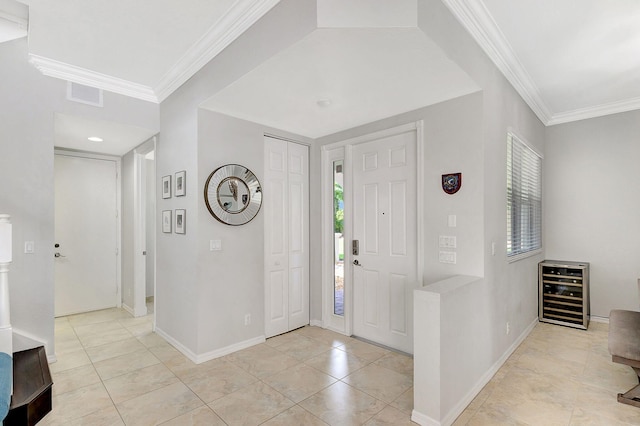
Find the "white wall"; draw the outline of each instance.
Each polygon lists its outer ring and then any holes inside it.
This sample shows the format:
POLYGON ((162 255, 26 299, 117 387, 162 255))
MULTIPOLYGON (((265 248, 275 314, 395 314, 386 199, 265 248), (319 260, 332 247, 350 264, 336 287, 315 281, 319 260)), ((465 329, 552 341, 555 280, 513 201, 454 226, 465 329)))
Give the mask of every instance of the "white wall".
MULTIPOLYGON (((465 96, 318 139, 316 145, 323 145, 422 120, 424 125, 424 168, 423 195, 425 214, 421 219, 424 227, 424 274, 421 280, 423 284, 432 283, 446 277, 459 274, 482 276, 484 267, 482 226, 483 222, 482 198, 483 192, 484 165, 481 160, 483 151, 482 130, 482 92, 465 96), (439 235, 457 236, 457 264, 439 263, 439 235), (463 186, 455 196, 444 193, 441 186, 441 174, 463 172, 463 186), (449 213, 457 215, 457 227, 449 228, 447 222, 449 213)), ((314 198, 320 198, 320 186, 313 188, 311 192, 314 198)), ((312 210, 312 223, 319 220, 319 210, 312 210)), ((320 245, 320 233, 311 241, 316 245, 320 245)), ((320 156, 315 156, 313 160, 319 169, 320 156)))
POLYGON ((197 357, 246 340, 262 336, 264 332, 261 315, 263 309, 262 272, 262 228, 260 219, 233 231, 210 224, 213 219, 203 207, 203 176, 207 176, 220 161, 252 163, 260 174, 262 167, 262 133, 260 139, 238 140, 234 135, 257 134, 253 125, 214 129, 206 122, 213 117, 204 110, 200 116, 199 106, 202 102, 284 48, 301 39, 315 28, 316 20, 315 2, 311 0, 281 2, 161 104, 161 135, 156 154, 157 176, 165 176, 186 169, 187 196, 163 200, 158 192, 157 210, 159 219, 162 210, 183 208, 187 210, 186 235, 163 234, 158 224, 157 232, 156 324, 158 331, 187 354, 197 357), (248 297, 233 314, 226 315, 231 306, 227 297, 236 297, 233 288, 224 282, 226 293, 217 293, 222 281, 228 280, 230 267, 253 269, 249 274, 243 271, 241 280, 234 280, 239 293, 248 297), (218 235, 223 239, 223 253, 219 253, 225 260, 233 259, 233 263, 210 265, 206 262, 212 259, 208 240, 218 235), (252 314, 252 325, 238 327, 237 315, 252 314), (247 233, 251 234, 249 241, 242 241, 234 236, 247 233), (255 255, 258 245, 261 254, 259 260, 255 255))
POLYGON ((13 225, 13 248, 14 258, 10 273, 11 321, 14 329, 21 330, 45 342, 48 355, 54 354, 53 339, 54 327, 53 314, 54 289, 53 276, 53 255, 54 233, 53 196, 54 113, 61 113, 134 125, 157 131, 159 126, 158 105, 106 92, 104 94, 104 108, 99 108, 66 101, 66 82, 44 76, 28 63, 26 38, 0 43, 0 112, 0 178, 6 183, 0 191, 0 212, 11 214, 13 225), (35 253, 27 255, 22 252, 25 240, 35 241, 35 253))
POLYGON ((611 309, 639 310, 640 304, 637 281, 640 276, 640 221, 637 216, 640 211, 640 110, 554 126, 547 128, 547 142, 544 173, 546 184, 544 188, 545 210, 545 235, 546 257, 550 259, 590 261, 591 315, 608 318, 611 309))

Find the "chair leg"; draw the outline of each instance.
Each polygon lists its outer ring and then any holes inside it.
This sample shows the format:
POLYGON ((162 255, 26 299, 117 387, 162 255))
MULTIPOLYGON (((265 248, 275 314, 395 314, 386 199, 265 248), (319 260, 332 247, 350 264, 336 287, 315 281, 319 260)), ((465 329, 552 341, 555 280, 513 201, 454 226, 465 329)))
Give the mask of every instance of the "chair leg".
MULTIPOLYGON (((640 384, 623 394, 619 393, 617 397, 618 402, 634 406, 640 408, 640 384)), ((640 382, 640 368, 632 367, 638 376, 640 382)))

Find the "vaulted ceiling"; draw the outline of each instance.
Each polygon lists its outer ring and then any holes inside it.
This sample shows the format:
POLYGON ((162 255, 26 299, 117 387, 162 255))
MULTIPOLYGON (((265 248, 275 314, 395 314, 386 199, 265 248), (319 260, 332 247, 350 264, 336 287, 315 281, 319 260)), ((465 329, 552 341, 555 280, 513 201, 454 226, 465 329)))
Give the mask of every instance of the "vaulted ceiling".
MULTIPOLYGON (((471 80, 429 39, 417 29, 417 0, 318 0, 318 30, 217 93, 202 106, 313 137, 478 90, 471 80), (280 113, 263 104, 280 102, 280 113), (384 66, 403 60, 404 67, 384 66), (290 116, 288 123, 280 117, 290 116)), ((15 36, 15 29, 24 31, 24 4, 28 5, 30 61, 45 74, 153 102, 161 102, 281 0, 74 0, 0 0, 0 42, 15 36)), ((476 40, 546 126, 640 108, 640 3, 636 0, 441 0, 476 40)))

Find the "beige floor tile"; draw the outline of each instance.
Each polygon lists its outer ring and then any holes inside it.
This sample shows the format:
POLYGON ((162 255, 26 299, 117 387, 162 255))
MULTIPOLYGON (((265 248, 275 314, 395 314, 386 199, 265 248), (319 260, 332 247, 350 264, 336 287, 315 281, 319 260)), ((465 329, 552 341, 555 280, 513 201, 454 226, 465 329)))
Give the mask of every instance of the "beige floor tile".
POLYGON ((541 375, 527 369, 513 368, 509 372, 501 382, 499 386, 496 386, 487 399, 500 399, 507 400, 512 397, 518 397, 525 398, 530 401, 541 402, 561 402, 572 405, 576 400, 579 391, 582 385, 576 380, 559 376, 541 375))
POLYGON ((313 339, 307 338, 303 336, 298 336, 298 338, 282 344, 276 347, 277 350, 301 361, 304 361, 320 354, 328 351, 333 348, 331 346, 313 339))
POLYGON ((268 377, 263 381, 291 400, 297 403, 336 382, 336 379, 304 364, 300 364, 296 366, 268 377))
POLYGON ((393 401, 390 405, 399 410, 409 414, 410 415, 412 413, 414 404, 414 398, 413 387, 412 387, 406 391, 393 401))
POLYGON ((553 426, 568 426, 573 409, 573 404, 563 401, 541 400, 531 400, 530 395, 516 394, 508 394, 504 395, 496 391, 481 405, 477 412, 468 423, 469 425, 484 424, 487 418, 495 422, 492 424, 498 424, 509 421, 519 425, 523 424, 553 426), (474 421, 477 418, 482 420, 479 424, 474 421))
POLYGON ((337 348, 334 348, 329 351, 323 353, 305 361, 305 364, 309 365, 338 379, 342 379, 348 375, 353 373, 369 364, 370 362, 360 358, 341 349, 337 348))
POLYGON ((132 372, 109 379, 103 382, 114 403, 119 403, 131 399, 160 388, 179 382, 179 380, 167 367, 162 364, 158 364, 143 368, 132 372))
POLYGON ((116 406, 127 426, 148 425, 155 425, 182 415, 187 413, 203 405, 203 402, 181 382, 179 382, 153 391, 132 399, 116 404, 116 406))
POLYGON ((564 377, 577 378, 582 375, 582 374, 585 369, 585 364, 576 363, 556 358, 550 355, 526 353, 520 356, 516 364, 517 367, 530 370, 538 374, 551 375, 558 377, 564 377))
POLYGON ((390 352, 381 358, 375 361, 376 364, 397 372, 403 374, 413 376, 413 358, 409 356, 395 352, 390 352))
POLYGON ((70 426, 125 426, 115 406, 111 405, 111 406, 75 420, 70 423, 70 426))
POLYGON ((225 422, 207 406, 203 406, 189 412, 166 422, 161 424, 163 426, 226 426, 225 422))
POLYGON ((409 415, 391 406, 387 406, 370 420, 365 423, 365 426, 411 426, 417 423, 412 422, 409 415))
POLYGON ((316 426, 327 426, 327 424, 312 414, 301 407, 296 405, 268 421, 262 424, 262 426, 289 426, 293 425, 316 426))
POLYGON ((218 368, 221 365, 225 365, 226 361, 225 361, 220 358, 215 359, 211 360, 198 364, 192 363, 181 363, 181 368, 176 368, 175 371, 176 375, 182 380, 184 381, 202 377, 203 375, 208 373, 209 370, 218 368))
POLYGON ((354 339, 352 339, 346 343, 342 346, 340 348, 358 357, 366 360, 371 362, 375 361, 379 359, 391 351, 354 339))
POLYGON ((85 350, 81 343, 79 339, 74 335, 74 339, 68 339, 60 341, 56 336, 55 345, 55 349, 56 357, 59 358, 63 355, 76 351, 81 350, 85 350))
POLYGON ((360 425, 370 419, 384 408, 386 404, 342 382, 337 382, 329 387, 313 395, 299 404, 303 408, 307 410, 327 423, 331 425, 360 425))
POLYGON ((75 332, 78 338, 86 337, 90 337, 98 334, 102 334, 111 331, 125 329, 118 321, 110 320, 109 321, 78 325, 73 326, 75 332))
POLYGON ((55 373, 91 364, 91 362, 85 351, 82 349, 77 350, 66 353, 62 356, 58 356, 57 361, 53 363, 49 364, 50 370, 53 373, 55 373))
POLYGON ((138 337, 144 336, 152 333, 153 331, 153 327, 152 323, 141 323, 134 325, 125 327, 133 336, 138 337))
POLYGON ((219 361, 214 365, 205 370, 200 370, 199 374, 182 378, 183 382, 206 403, 212 402, 224 396, 237 391, 257 381, 258 379, 236 366, 225 361, 219 361))
POLYGON ((291 332, 276 336, 266 339, 265 344, 275 348, 282 344, 287 343, 294 342, 299 339, 300 335, 296 333, 291 333, 291 332))
POLYGON ((608 389, 613 393, 624 393, 634 386, 638 384, 638 379, 632 368, 625 365, 614 363, 610 359, 606 359, 596 355, 591 355, 588 360, 584 372, 580 378, 583 383, 590 385, 608 389))
POLYGON ((114 308, 68 316, 69 323, 74 327, 105 322, 116 321, 123 318, 129 318, 132 316, 122 309, 114 308))
POLYGON ((392 402, 413 386, 413 377, 393 371, 375 364, 371 364, 342 379, 343 381, 356 388, 378 399, 388 403, 392 402))
POLYGON ((472 417, 476 414, 477 410, 472 410, 467 407, 455 420, 452 425, 453 426, 466 426, 472 417))
POLYGON ((57 328, 54 330, 55 336, 54 336, 56 344, 63 343, 69 341, 79 341, 76 333, 74 329, 70 326, 62 328, 59 329, 57 328))
POLYGON ((333 347, 341 346, 351 341, 352 338, 332 331, 313 326, 308 326, 298 329, 293 332, 295 334, 299 334, 312 339, 320 341, 324 343, 333 347))
POLYGON ((628 423, 616 420, 596 412, 587 412, 577 407, 573 412, 569 426, 600 426, 604 425, 609 426, 626 426, 637 425, 637 423, 628 423))
MULTIPOLYGON (((612 421, 632 424, 636 425, 640 424, 640 409, 629 405, 623 404, 617 402, 617 392, 606 389, 598 386, 584 385, 581 388, 576 401, 574 413, 580 411, 580 417, 583 419, 593 414, 594 418, 603 417, 612 421)), ((620 392, 625 392, 629 389, 625 390, 620 392)))
POLYGON ((217 400, 208 405, 229 425, 242 425, 259 424, 276 416, 286 410, 292 407, 294 403, 269 386, 261 382, 257 382, 242 389, 217 400))
POLYGON ((112 402, 102 383, 87 386, 68 392, 52 396, 52 411, 44 418, 47 420, 42 422, 43 425, 64 424, 68 424, 73 420, 77 419, 107 408, 113 406, 112 402))
MULTIPOLYGON (((502 411, 494 409, 491 407, 480 407, 482 408, 473 413, 466 421, 466 423, 460 423, 456 420, 455 426, 463 424, 469 426, 494 426, 498 425, 505 426, 531 426, 559 424, 550 419, 548 423, 545 419, 544 413, 540 413, 539 419, 537 421, 540 423, 527 423, 510 417, 502 411)), ((460 422, 465 422, 465 416, 460 416, 460 422)))
POLYGON ((120 341, 129 339, 133 337, 133 336, 127 329, 123 328, 118 328, 103 333, 91 334, 87 334, 78 337, 84 347, 87 348, 113 343, 120 341))
POLYGON ((247 349, 242 350, 226 356, 224 360, 228 361, 260 379, 267 377, 276 373, 292 367, 300 363, 298 359, 287 355, 265 344, 260 344, 247 349))
POLYGON ((102 381, 101 380, 92 364, 88 364, 83 366, 67 370, 52 373, 52 378, 54 383, 53 388, 53 394, 59 394, 71 391, 87 386, 99 383, 102 381))
POLYGON ((132 372, 139 369, 161 363, 148 349, 144 349, 135 352, 111 358, 93 364, 95 367, 102 380, 106 380, 115 377, 132 372))
POLYGON ((171 346, 168 342, 161 337, 155 333, 151 333, 145 335, 137 336, 137 338, 145 347, 150 348, 154 347, 171 346))
POLYGON ((87 354, 92 362, 96 363, 104 360, 138 351, 146 348, 136 338, 129 338, 127 339, 98 346, 91 347, 86 349, 87 354))

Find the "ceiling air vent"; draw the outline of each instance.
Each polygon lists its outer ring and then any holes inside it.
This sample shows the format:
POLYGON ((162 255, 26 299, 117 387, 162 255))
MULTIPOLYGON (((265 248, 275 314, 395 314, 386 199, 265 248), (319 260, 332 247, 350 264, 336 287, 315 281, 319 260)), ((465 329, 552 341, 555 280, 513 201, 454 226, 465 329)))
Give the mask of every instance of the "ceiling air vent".
POLYGON ((67 89, 67 99, 71 101, 77 102, 99 107, 103 107, 103 91, 100 89, 72 82, 68 82, 67 89))

